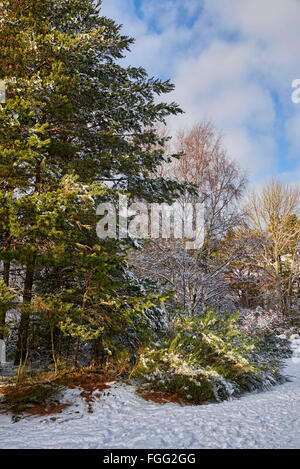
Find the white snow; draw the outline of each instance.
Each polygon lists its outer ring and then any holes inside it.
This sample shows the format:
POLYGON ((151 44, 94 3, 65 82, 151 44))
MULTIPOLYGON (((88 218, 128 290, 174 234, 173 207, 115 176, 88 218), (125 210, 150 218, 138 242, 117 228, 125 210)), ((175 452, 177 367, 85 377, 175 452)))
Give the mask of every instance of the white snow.
POLYGON ((107 448, 154 449, 254 448, 258 449, 265 448, 300 448, 300 338, 296 336, 293 339, 294 357, 288 361, 286 372, 291 381, 265 392, 247 394, 241 398, 216 404, 209 404, 198 406, 181 406, 174 404, 161 405, 145 401, 136 395, 133 386, 112 383, 110 390, 105 391, 101 399, 95 399, 93 414, 88 414, 85 402, 79 397, 80 389, 69 390, 63 400, 75 402, 74 406, 57 415, 57 419, 54 423, 49 417, 28 417, 16 423, 12 423, 10 416, 0 415, 0 448, 107 448))

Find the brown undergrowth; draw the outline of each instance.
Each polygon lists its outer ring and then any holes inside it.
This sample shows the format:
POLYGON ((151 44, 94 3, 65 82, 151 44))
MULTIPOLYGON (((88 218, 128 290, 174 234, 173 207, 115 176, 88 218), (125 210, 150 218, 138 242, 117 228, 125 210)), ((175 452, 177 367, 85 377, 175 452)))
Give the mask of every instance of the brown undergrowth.
POLYGON ((109 389, 110 387, 107 383, 115 378, 112 375, 108 375, 96 373, 83 374, 79 372, 72 372, 74 373, 69 373, 62 378, 58 378, 58 382, 69 388, 73 389, 77 387, 83 389, 80 395, 86 402, 88 407, 88 412, 93 414, 93 403, 96 399, 101 397, 102 393, 105 389, 109 389))
POLYGON ((193 405, 189 401, 181 397, 179 394, 175 393, 167 393, 140 388, 135 392, 141 397, 145 400, 147 401, 151 401, 162 405, 170 403, 176 403, 182 405, 193 405))
POLYGON ((47 404, 36 404, 31 406, 27 408, 25 412, 31 415, 42 416, 57 414, 61 414, 64 410, 72 405, 72 404, 68 403, 64 403, 64 404, 57 402, 51 402, 47 404))
MULTIPOLYGON (((67 389, 73 389, 78 388, 82 390, 80 394, 87 404, 88 408, 88 412, 93 413, 93 403, 96 399, 101 397, 103 391, 110 387, 107 383, 115 378, 113 375, 89 371, 82 371, 78 370, 57 375, 53 373, 43 373, 38 377, 32 378, 26 378, 21 382, 15 383, 3 384, 0 388, 1 399, 0 404, 0 412, 13 414, 14 416, 24 414, 44 416, 62 413, 66 408, 70 407, 73 403, 61 403, 60 398, 67 389)), ((55 417, 50 420, 56 420, 55 417)))

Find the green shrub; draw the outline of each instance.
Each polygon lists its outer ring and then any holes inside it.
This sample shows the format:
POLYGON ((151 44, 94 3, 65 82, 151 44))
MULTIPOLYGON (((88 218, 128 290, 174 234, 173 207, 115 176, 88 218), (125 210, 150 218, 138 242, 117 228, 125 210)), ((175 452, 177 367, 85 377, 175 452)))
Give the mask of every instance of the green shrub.
POLYGON ((132 376, 143 380, 152 390, 178 394, 193 403, 198 404, 208 400, 221 401, 241 394, 246 391, 260 388, 267 384, 273 384, 281 378, 280 369, 283 363, 279 356, 281 352, 274 344, 271 352, 267 352, 267 343, 276 343, 276 338, 262 339, 249 337, 240 329, 238 313, 224 319, 211 311, 198 318, 190 317, 176 320, 168 336, 160 344, 156 344, 143 350, 133 371, 132 376))
POLYGON ((282 374, 282 370, 285 364, 285 360, 293 355, 289 341, 281 335, 279 336, 276 331, 256 336, 256 347, 249 357, 252 363, 259 368, 259 372, 252 374, 247 372, 239 381, 239 385, 241 392, 245 392, 249 391, 267 389, 276 384, 284 382, 286 379, 282 374))

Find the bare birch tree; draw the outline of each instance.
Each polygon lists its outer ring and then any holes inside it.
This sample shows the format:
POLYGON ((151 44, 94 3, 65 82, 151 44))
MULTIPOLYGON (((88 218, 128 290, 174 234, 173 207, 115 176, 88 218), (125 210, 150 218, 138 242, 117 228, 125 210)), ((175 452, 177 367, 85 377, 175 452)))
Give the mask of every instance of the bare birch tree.
POLYGON ((183 154, 179 160, 174 160, 163 168, 164 172, 179 181, 195 185, 195 194, 186 193, 181 200, 182 205, 188 202, 205 204, 203 225, 201 229, 205 231, 204 242, 200 249, 187 249, 185 245, 185 239, 153 240, 146 243, 144 249, 139 254, 135 254, 133 262, 139 272, 157 278, 163 284, 164 288, 175 291, 175 299, 185 310, 195 314, 204 311, 210 306, 219 307, 228 307, 228 301, 230 297, 230 288, 224 274, 231 260, 238 256, 242 247, 238 246, 227 258, 218 256, 221 241, 228 230, 234 227, 241 222, 241 213, 237 206, 246 185, 246 179, 236 164, 230 160, 223 147, 222 139, 210 122, 204 122, 195 126, 189 131, 180 131, 177 136, 175 152, 183 154))

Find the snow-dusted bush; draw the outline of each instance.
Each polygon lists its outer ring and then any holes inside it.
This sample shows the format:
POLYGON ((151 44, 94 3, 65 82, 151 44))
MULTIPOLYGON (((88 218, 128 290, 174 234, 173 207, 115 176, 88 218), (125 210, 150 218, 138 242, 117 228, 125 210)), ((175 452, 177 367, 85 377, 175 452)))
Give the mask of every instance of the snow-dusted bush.
POLYGON ((252 374, 246 373, 239 381, 240 388, 242 392, 252 391, 258 389, 267 389, 275 384, 284 382, 286 378, 282 375, 282 371, 286 359, 292 356, 291 342, 282 335, 278 335, 275 331, 271 332, 270 331, 262 334, 256 334, 256 344, 255 348, 249 357, 252 363, 258 368, 259 372, 252 374))
POLYGON ((183 398, 195 404, 209 400, 220 401, 239 395, 246 391, 260 388, 272 384, 281 379, 280 371, 282 364, 282 346, 286 347, 285 356, 289 355, 285 342, 278 342, 274 335, 255 339, 241 330, 239 315, 235 314, 227 318, 219 316, 212 311, 208 313, 198 318, 190 317, 183 319, 177 319, 168 338, 160 343, 145 349, 141 354, 132 376, 138 378, 142 378, 152 390, 170 393, 176 393, 183 398))

